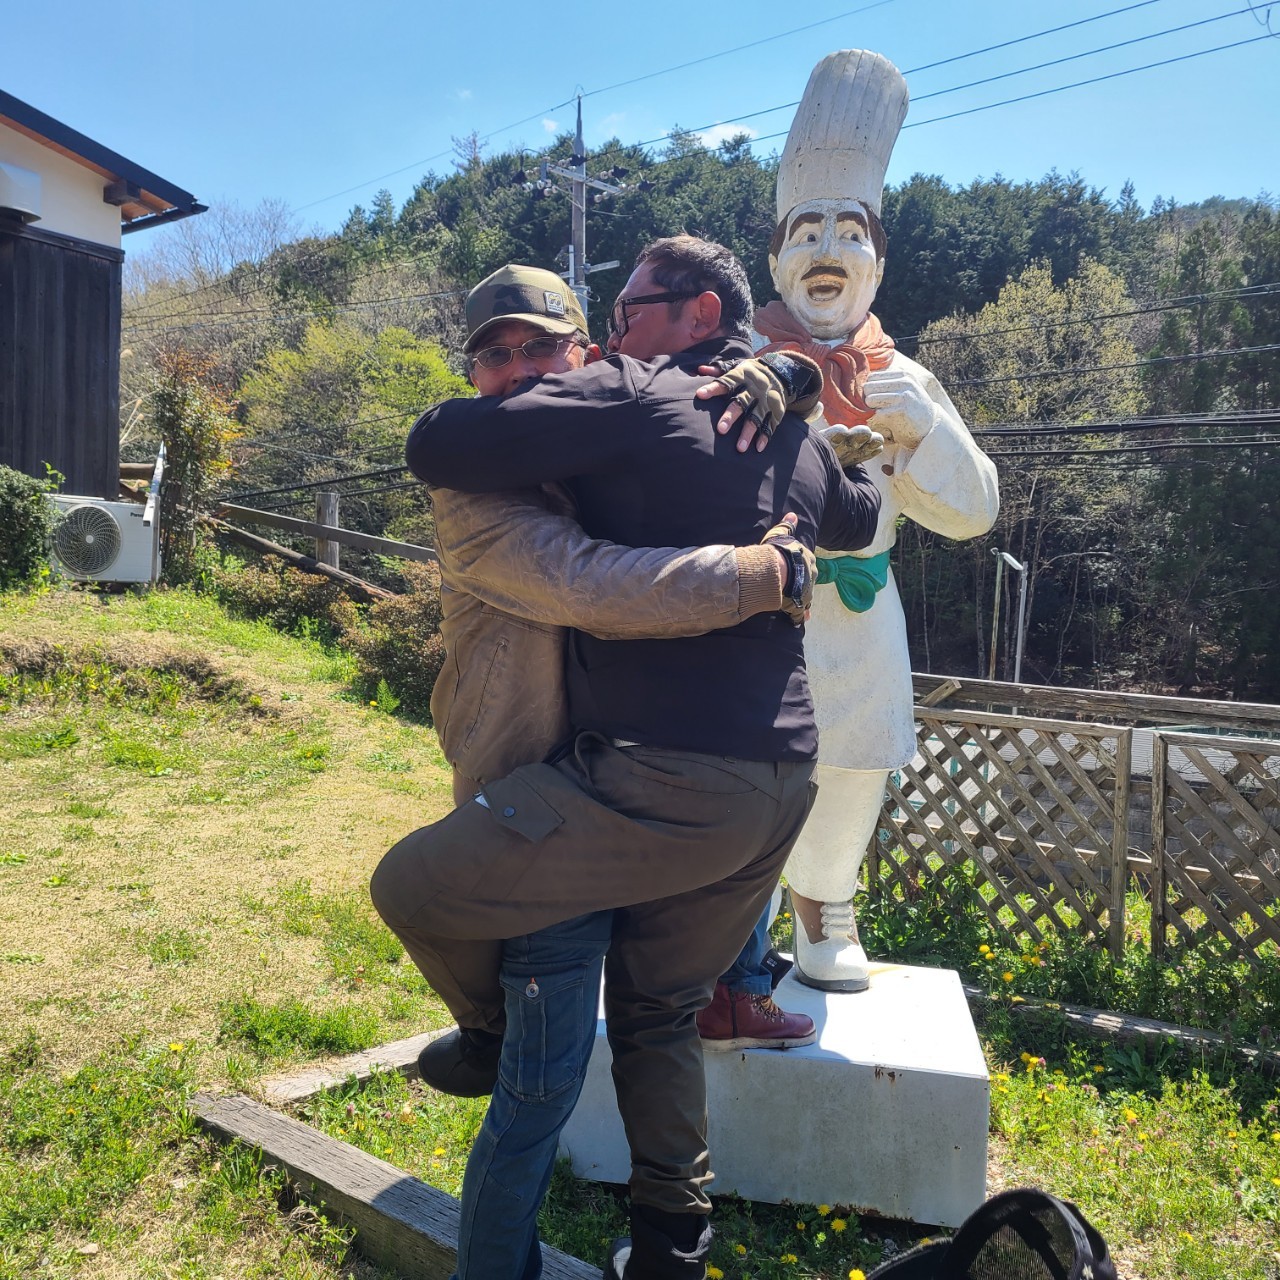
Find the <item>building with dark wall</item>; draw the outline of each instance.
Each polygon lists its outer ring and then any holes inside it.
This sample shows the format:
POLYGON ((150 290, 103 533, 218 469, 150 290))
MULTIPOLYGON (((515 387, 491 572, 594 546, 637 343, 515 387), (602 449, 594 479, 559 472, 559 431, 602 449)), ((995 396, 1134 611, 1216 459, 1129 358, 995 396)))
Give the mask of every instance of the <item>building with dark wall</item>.
POLYGON ((122 235, 204 211, 191 194, 0 90, 0 463, 42 478, 47 463, 64 475, 64 492, 106 498, 118 496, 119 395, 122 235))

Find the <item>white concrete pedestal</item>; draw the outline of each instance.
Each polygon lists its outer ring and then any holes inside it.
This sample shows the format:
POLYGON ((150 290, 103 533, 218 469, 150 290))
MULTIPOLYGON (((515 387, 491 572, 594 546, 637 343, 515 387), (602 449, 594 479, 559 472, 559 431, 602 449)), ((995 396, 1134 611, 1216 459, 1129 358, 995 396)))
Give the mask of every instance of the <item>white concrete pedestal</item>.
MULTIPOLYGON (((919 1223, 957 1226, 985 1200, 989 1091, 988 1073, 959 979, 954 971, 873 963, 870 990, 854 994, 824 993, 802 985, 789 974, 774 994, 782 1008, 811 1015, 820 1033, 816 1043, 800 1049, 705 1053, 714 1195, 732 1193, 763 1202, 826 1203, 919 1223)), ((561 1141, 577 1175, 599 1181, 626 1183, 631 1164, 610 1076, 611 1056, 602 1019, 582 1096, 561 1141)))

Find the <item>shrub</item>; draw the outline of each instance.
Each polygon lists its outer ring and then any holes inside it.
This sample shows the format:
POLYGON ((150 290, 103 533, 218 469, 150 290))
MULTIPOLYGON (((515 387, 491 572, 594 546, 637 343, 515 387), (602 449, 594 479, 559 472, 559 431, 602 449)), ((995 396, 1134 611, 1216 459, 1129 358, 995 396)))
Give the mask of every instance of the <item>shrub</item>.
POLYGON ((376 604, 369 609, 366 626, 349 631, 344 641, 356 654, 360 679, 368 696, 373 698, 381 680, 393 695, 399 698, 404 710, 428 717, 431 693, 446 656, 439 630, 441 616, 439 571, 434 565, 405 563, 404 574, 409 589, 402 595, 376 604))
POLYGON ((203 553, 198 521, 207 497, 217 480, 231 470, 230 445, 239 433, 232 415, 235 407, 214 380, 210 362, 181 350, 162 354, 151 392, 150 418, 165 443, 167 459, 160 499, 160 537, 164 579, 171 584, 195 581, 210 570, 203 553))
POLYGON ((247 618, 265 620, 281 631, 334 642, 357 628, 358 608, 335 582, 291 567, 275 556, 266 556, 258 565, 242 565, 232 562, 214 570, 212 576, 214 592, 229 610, 247 618))
POLYGON ((47 568, 47 552, 56 517, 45 495, 56 488, 60 477, 53 471, 46 480, 39 480, 6 466, 0 466, 0 591, 36 581, 47 568))

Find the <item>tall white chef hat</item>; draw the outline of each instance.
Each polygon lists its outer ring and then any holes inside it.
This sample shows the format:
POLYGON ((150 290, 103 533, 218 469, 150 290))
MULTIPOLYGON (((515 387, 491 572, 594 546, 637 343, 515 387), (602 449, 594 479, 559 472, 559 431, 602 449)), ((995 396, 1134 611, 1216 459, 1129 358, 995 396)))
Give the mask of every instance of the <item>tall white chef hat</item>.
POLYGON ((777 184, 777 214, 779 222, 801 202, 822 198, 851 198, 862 202, 879 217, 886 168, 908 108, 908 87, 900 71, 884 56, 865 50, 840 50, 827 55, 814 67, 791 127, 780 162, 777 184))

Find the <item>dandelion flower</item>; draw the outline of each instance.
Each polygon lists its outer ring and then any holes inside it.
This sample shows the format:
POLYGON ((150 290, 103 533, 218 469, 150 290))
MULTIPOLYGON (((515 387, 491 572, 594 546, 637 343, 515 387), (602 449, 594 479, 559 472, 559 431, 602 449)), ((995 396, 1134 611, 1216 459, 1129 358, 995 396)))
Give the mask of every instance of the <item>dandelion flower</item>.
POLYGON ((734 1251, 740 1256, 744 1256, 747 1254, 747 1250, 746 1246, 740 1243, 734 1244, 734 1251))
POLYGON ((797 1255, 790 1253, 785 1253, 780 1256, 780 1261, 784 1264, 795 1264, 798 1260, 797 1255))
POLYGON ((708 1264, 706 1271, 707 1280, 723 1280, 724 1272, 719 1268, 708 1264))
POLYGON ((1095 1064, 1092 1068, 1093 1074, 1100 1074, 1104 1072, 1104 1067, 1100 1064, 1095 1064))
POLYGON ((447 1154, 445 1149, 441 1147, 437 1147, 433 1152, 433 1156, 438 1157, 442 1157, 447 1154))
POLYGON ((1002 978, 1006 983, 1010 983, 1013 981, 1014 977, 1013 973, 1009 971, 1002 972, 1002 978))
POLYGON ((1020 1056, 1020 1060, 1025 1064, 1031 1062, 1031 1056, 1028 1052, 1024 1051, 1020 1056))
POLYGON ((840 1218, 834 1218, 831 1223, 831 1229, 838 1234, 846 1230, 847 1226, 847 1220, 840 1218))
POLYGON ((168 1046, 169 1050, 176 1054, 181 1054, 185 1049, 185 1044, 182 1042, 171 1042, 168 1046))
POLYGON ((796 1221, 795 1226, 796 1230, 802 1232, 806 1231, 806 1224, 802 1221, 796 1221))
POLYGON ((1280 1143, 1280 1132, 1273 1132, 1270 1136, 1270 1140, 1274 1143, 1280 1143))
POLYGON ((848 1273, 848 1280, 866 1280, 865 1274, 861 1269, 855 1268, 848 1273))
POLYGON ((985 955, 989 953, 991 949, 988 944, 983 943, 978 948, 979 953, 985 955))
POLYGON ((1136 1123, 1138 1118, 1136 1112, 1129 1108, 1125 1108, 1123 1115, 1125 1123, 1132 1125, 1136 1123))
POLYGON ((821 1217, 825 1217, 831 1213, 831 1206, 826 1204, 820 1204, 817 1208, 817 1212, 821 1217))

